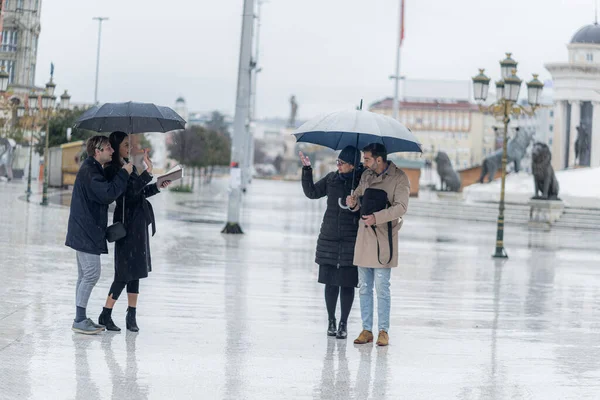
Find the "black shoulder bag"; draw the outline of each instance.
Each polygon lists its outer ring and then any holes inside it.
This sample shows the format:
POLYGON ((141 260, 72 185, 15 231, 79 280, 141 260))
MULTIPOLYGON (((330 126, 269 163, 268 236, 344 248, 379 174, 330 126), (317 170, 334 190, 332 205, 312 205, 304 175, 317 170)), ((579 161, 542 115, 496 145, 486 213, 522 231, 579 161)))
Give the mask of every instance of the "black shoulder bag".
MULTIPOLYGON (((379 189, 367 188, 364 193, 361 200, 361 205, 360 212, 361 216, 370 215, 374 213, 385 209, 391 206, 391 204, 388 199, 387 194, 383 189, 379 189)), ((392 261, 393 253, 392 224, 390 220, 387 224, 388 232, 388 237, 390 252, 390 258, 386 263, 382 263, 380 259, 380 248, 375 225, 371 226, 377 238, 377 244, 378 260, 381 265, 385 265, 392 261)))
POLYGON ((106 231, 106 237, 107 241, 112 243, 125 237, 126 235, 126 229, 124 224, 125 220, 125 196, 123 196, 123 215, 122 222, 117 222, 109 226, 106 231))

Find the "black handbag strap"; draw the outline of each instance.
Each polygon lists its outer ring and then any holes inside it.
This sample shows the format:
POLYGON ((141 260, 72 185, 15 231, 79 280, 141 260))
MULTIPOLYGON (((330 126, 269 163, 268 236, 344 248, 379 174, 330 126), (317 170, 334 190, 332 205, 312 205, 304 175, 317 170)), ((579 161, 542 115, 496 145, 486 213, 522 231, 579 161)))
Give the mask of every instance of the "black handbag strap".
POLYGON ((380 249, 379 240, 377 234, 376 228, 375 226, 371 226, 376 236, 377 244, 378 262, 382 265, 386 265, 390 263, 392 259, 393 255, 393 245, 392 224, 390 220, 387 224, 388 232, 388 237, 390 256, 387 262, 386 263, 382 263, 380 257, 380 249))
MULTIPOLYGON (((389 259, 386 263, 382 263, 380 257, 380 249, 379 240, 377 234, 376 228, 373 224, 371 227, 373 230, 376 236, 377 246, 378 258, 378 262, 382 265, 386 265, 390 263, 393 257, 393 242, 392 227, 392 223, 393 222, 389 221, 387 222, 388 238, 390 255, 389 259)), ((388 199, 387 204, 387 208, 391 207, 391 204, 388 199)))

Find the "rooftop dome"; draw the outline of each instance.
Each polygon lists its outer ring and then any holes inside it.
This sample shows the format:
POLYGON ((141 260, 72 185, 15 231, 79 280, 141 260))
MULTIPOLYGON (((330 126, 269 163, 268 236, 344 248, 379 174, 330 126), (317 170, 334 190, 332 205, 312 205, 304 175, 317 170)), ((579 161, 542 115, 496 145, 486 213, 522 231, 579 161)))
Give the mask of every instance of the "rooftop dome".
POLYGON ((600 26, 596 21, 595 23, 583 27, 576 32, 571 41, 571 43, 594 44, 600 44, 600 26))

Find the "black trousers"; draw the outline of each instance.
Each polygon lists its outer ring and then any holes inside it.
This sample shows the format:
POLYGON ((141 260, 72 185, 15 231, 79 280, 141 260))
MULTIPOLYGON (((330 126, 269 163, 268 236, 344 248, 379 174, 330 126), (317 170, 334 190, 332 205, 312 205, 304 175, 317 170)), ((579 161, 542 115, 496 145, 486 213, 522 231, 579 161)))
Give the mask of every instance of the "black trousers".
POLYGON ((127 293, 139 294, 139 280, 132 280, 134 281, 124 282, 113 281, 113 282, 109 291, 109 295, 115 300, 117 300, 121 294, 124 288, 127 287, 127 293))

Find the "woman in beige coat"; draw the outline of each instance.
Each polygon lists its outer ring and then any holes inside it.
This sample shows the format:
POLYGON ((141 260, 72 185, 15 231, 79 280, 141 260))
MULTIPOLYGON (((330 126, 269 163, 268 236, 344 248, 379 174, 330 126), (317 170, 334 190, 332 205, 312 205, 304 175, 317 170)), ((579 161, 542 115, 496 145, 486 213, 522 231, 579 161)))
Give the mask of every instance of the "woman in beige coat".
POLYGON ((373 338, 372 330, 373 322, 373 287, 377 290, 378 310, 378 325, 379 333, 377 344, 383 347, 389 343, 388 333, 390 321, 390 273, 392 268, 398 266, 398 234, 403 222, 402 217, 407 211, 410 189, 410 185, 407 175, 392 162, 387 160, 387 153, 385 147, 381 144, 371 144, 363 149, 364 157, 363 164, 368 169, 363 173, 359 186, 353 195, 347 197, 347 204, 357 213, 361 208, 360 199, 368 189, 378 189, 384 191, 387 195, 388 207, 368 215, 362 215, 362 220, 359 226, 354 256, 354 264, 358 266, 360 303, 363 326, 363 330, 354 343, 361 344, 372 342, 373 338), (389 233, 390 226, 392 233, 390 255, 389 233))

